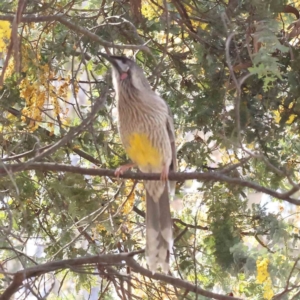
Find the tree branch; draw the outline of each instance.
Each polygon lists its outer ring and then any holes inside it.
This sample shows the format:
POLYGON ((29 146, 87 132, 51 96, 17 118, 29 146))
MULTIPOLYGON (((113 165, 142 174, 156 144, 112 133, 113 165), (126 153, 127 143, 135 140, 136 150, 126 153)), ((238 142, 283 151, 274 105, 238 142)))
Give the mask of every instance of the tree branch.
MULTIPOLYGON (((67 16, 63 14, 57 14, 59 15, 45 16, 33 16, 29 15, 22 17, 21 22, 25 23, 50 22, 56 21, 64 25, 68 28, 75 32, 80 33, 86 37, 87 37, 93 41, 96 42, 105 47, 111 47, 117 49, 123 49, 140 50, 145 52, 150 53, 149 48, 145 45, 137 45, 125 44, 121 45, 106 41, 101 38, 87 29, 71 22, 67 20, 67 16)), ((12 22, 14 18, 14 15, 0 15, 0 20, 4 20, 12 22)))
MULTIPOLYGON (((227 176, 218 172, 202 172, 204 173, 197 172, 183 173, 179 172, 177 173, 171 172, 169 175, 169 180, 175 181, 194 180, 198 180, 204 182, 210 181, 217 182, 225 182, 231 184, 249 188, 259 192, 261 192, 276 198, 300 206, 300 200, 290 197, 290 191, 283 193, 278 192, 269 188, 260 185, 254 182, 238 178, 227 176)), ((32 162, 34 163, 7 164, 0 166, 0 176, 6 176, 11 173, 15 173, 27 170, 52 171, 56 171, 75 173, 84 175, 99 176, 115 177, 115 170, 96 168, 85 168, 63 164, 32 162)), ((120 178, 138 180, 160 180, 160 174, 135 172, 127 172, 124 174, 119 176, 120 178)), ((296 192, 295 187, 293 187, 293 191, 296 192)), ((298 190, 300 189, 300 185, 298 185, 298 190)))
POLYGON ((119 263, 126 262, 129 267, 131 267, 132 271, 152 279, 161 281, 179 288, 185 289, 189 291, 212 299, 223 300, 241 300, 243 299, 218 294, 205 290, 189 282, 170 276, 158 273, 153 273, 139 265, 133 258, 133 256, 140 253, 140 251, 135 252, 115 254, 110 254, 77 258, 50 262, 22 270, 15 273, 12 282, 0 297, 0 300, 7 300, 23 285, 23 281, 27 279, 40 276, 47 273, 63 269, 74 269, 74 267, 97 264, 103 265, 104 267, 108 265, 115 265, 119 263))
MULTIPOLYGON (((96 99, 95 98, 95 103, 91 111, 87 117, 77 126, 70 129, 68 133, 61 139, 46 150, 41 153, 40 153, 33 158, 23 164, 28 166, 33 163, 52 154, 53 153, 58 149, 66 144, 89 125, 94 119, 99 110, 104 106, 106 100, 108 88, 106 85, 103 90, 101 95, 96 99)), ((6 169, 6 166, 4 166, 4 169, 6 169)))

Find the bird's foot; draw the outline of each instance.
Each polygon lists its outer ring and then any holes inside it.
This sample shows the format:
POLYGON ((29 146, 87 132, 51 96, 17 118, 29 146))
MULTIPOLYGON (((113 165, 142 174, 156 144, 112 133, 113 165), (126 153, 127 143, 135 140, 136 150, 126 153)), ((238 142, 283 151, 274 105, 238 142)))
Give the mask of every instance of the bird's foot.
POLYGON ((126 164, 121 166, 116 169, 114 174, 115 174, 116 177, 118 177, 131 168, 137 165, 133 163, 129 163, 131 164, 126 164))
POLYGON ((168 166, 167 168, 165 164, 163 167, 163 168, 160 178, 160 180, 164 181, 168 181, 169 170, 168 166))

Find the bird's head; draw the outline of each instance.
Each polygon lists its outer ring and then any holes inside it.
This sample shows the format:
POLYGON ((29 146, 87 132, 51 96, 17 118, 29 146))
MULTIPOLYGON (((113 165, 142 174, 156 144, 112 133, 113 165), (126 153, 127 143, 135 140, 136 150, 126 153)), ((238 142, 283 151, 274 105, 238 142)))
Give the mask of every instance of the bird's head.
POLYGON ((146 88, 151 89, 150 85, 144 74, 143 70, 132 60, 124 56, 110 56, 104 53, 100 53, 101 57, 102 56, 111 63, 113 70, 113 80, 115 88, 118 86, 131 85, 137 89, 142 90, 146 88))
POLYGON ((123 56, 110 56, 110 61, 111 63, 115 74, 113 75, 117 76, 120 81, 128 79, 131 77, 133 72, 136 72, 138 67, 135 62, 128 58, 123 56))

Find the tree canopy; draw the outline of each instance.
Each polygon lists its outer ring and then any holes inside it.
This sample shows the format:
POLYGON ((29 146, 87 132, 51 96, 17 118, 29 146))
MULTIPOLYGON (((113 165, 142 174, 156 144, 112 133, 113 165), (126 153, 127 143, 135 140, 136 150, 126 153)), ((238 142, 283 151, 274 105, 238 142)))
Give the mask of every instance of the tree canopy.
POLYGON ((300 299, 299 227, 300 223, 300 140, 300 47, 298 35, 300 31, 299 1, 273 0, 102 0, 98 1, 64 0, 5 0, 0 2, 0 145, 1 149, 0 186, 0 299, 140 299, 300 299), (98 52, 132 57, 142 67, 152 86, 167 102, 174 116, 179 171, 169 176, 176 181, 176 194, 171 204, 173 220, 174 243, 169 274, 149 272, 145 260, 145 196, 142 179, 158 179, 160 174, 143 174, 134 170, 126 173, 118 180, 114 175, 115 168, 128 161, 117 131, 115 94, 112 88, 109 65, 98 52))

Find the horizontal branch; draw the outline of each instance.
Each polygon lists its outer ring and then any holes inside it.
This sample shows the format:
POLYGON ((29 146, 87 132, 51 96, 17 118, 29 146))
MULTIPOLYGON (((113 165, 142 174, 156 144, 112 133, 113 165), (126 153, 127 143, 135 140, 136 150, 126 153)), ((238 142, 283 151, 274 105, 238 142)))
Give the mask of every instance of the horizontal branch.
POLYGON ((0 296, 0 300, 5 300, 10 299, 15 292, 22 287, 23 283, 26 279, 37 277, 57 270, 68 269, 74 270, 74 267, 96 264, 100 264, 104 266, 110 266, 126 262, 133 272, 138 273, 149 278, 173 285, 175 287, 185 289, 189 291, 212 299, 223 300, 241 300, 243 299, 218 294, 205 290, 187 281, 171 276, 158 273, 153 273, 139 265, 133 258, 134 255, 140 253, 140 251, 135 252, 115 254, 110 254, 95 256, 91 256, 50 262, 15 272, 12 282, 6 290, 0 296))
MULTIPOLYGON (((86 37, 87 37, 93 41, 96 42, 105 47, 111 47, 117 49, 122 49, 141 50, 150 53, 149 48, 145 45, 135 45, 125 44, 121 45, 106 41, 101 38, 87 29, 77 24, 70 22, 65 15, 61 14, 46 16, 35 16, 28 15, 22 17, 21 22, 26 23, 49 22, 57 21, 64 25, 68 28, 75 32, 80 33, 86 37)), ((12 22, 14 18, 14 15, 0 15, 0 20, 4 20, 12 22)))
MULTIPOLYGON (((300 206, 300 200, 290 197, 290 191, 283 193, 278 192, 269 188, 260 185, 254 182, 234 177, 230 177, 218 172, 198 172, 180 173, 182 172, 175 173, 171 172, 169 175, 169 179, 173 181, 198 180, 204 182, 210 181, 217 182, 225 182, 229 184, 250 188, 258 192, 261 192, 281 200, 300 206)), ((58 172, 67 172, 80 174, 84 175, 116 177, 114 173, 114 170, 97 168, 86 168, 63 164, 47 163, 39 163, 37 162, 28 164, 24 163, 20 164, 7 164, 0 166, 0 176, 5 176, 11 173, 15 173, 27 170, 51 171, 58 172)), ((119 176, 120 178, 138 180, 160 180, 160 174, 135 172, 127 172, 119 176)), ((293 193, 300 189, 300 184, 297 189, 293 186, 293 193)))

